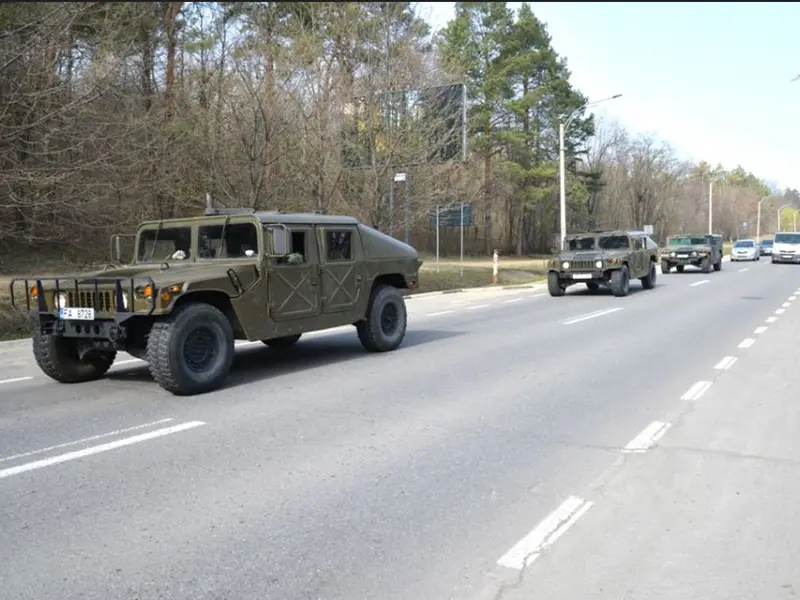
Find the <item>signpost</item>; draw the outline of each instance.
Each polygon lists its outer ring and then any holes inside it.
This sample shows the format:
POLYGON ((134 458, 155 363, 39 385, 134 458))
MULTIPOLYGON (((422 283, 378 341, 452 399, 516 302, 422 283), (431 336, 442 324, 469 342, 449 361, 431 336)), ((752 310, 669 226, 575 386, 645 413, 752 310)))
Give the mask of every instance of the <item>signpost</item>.
POLYGON ((461 275, 463 278, 464 244, 464 227, 473 225, 473 212, 471 204, 462 203, 456 205, 452 205, 442 208, 438 204, 430 217, 430 225, 436 232, 436 259, 437 271, 439 270, 440 248, 440 228, 453 228, 458 227, 460 230, 460 249, 461 275))

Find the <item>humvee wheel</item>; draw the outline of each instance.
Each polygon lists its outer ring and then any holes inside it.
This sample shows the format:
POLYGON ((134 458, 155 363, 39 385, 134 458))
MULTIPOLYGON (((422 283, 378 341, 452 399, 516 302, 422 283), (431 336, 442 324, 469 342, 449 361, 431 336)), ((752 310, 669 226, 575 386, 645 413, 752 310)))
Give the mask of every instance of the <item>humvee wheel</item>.
POLYGON ((94 353, 82 359, 78 358, 76 341, 70 339, 43 333, 37 330, 33 337, 33 350, 36 363, 47 376, 60 383, 81 383, 99 379, 107 372, 114 362, 116 355, 115 351, 94 353))
POLYGON ((589 291, 593 293, 599 290, 600 285, 594 282, 586 282, 586 286, 589 291))
POLYGON ((678 265, 676 268, 677 272, 679 273, 683 273, 685 268, 684 265, 678 265))
POLYGON ((710 257, 705 259, 704 259, 701 266, 701 269, 703 273, 710 273, 712 269, 712 265, 710 257))
POLYGON ((561 283, 560 279, 557 273, 551 271, 548 274, 548 290, 551 296, 555 297, 559 297, 565 295, 565 287, 561 283))
POLYGON ((289 347, 295 344, 300 338, 302 334, 296 334, 294 335, 286 336, 272 339, 262 340, 262 343, 270 347, 281 348, 289 347))
POLYGON ((373 291, 370 298, 367 313, 364 319, 356 323, 358 338, 366 350, 373 352, 384 352, 394 350, 401 344, 405 336, 407 325, 407 312, 404 300, 396 288, 388 285, 378 285, 373 291))
POLYGON ((661 265, 662 274, 669 274, 670 272, 670 267, 668 262, 667 261, 663 261, 662 260, 661 265))
POLYGON ((230 322, 222 312, 213 306, 203 303, 189 303, 179 307, 166 319, 153 324, 148 338, 147 359, 152 377, 163 388, 176 395, 189 395, 211 391, 221 386, 229 371, 234 357, 234 335, 230 322))
POLYGON ((630 288, 630 279, 628 267, 624 265, 619 269, 613 271, 611 276, 610 285, 611 290, 614 296, 621 297, 628 295, 630 288))
POLYGON ((722 267, 722 261, 721 258, 718 262, 714 263, 714 271, 720 271, 722 267))
POLYGON ((657 272, 655 263, 650 262, 650 270, 647 276, 640 279, 640 280, 644 289, 652 289, 655 287, 657 278, 657 272))

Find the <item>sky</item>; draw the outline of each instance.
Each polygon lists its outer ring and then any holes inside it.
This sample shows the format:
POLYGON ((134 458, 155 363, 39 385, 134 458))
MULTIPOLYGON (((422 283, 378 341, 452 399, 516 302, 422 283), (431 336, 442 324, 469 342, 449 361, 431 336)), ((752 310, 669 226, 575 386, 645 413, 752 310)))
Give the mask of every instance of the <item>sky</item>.
MULTIPOLYGON (((566 59, 573 85, 592 101, 622 93, 622 97, 590 108, 602 120, 616 121, 633 133, 651 134, 670 144, 681 158, 703 160, 730 170, 739 165, 777 187, 800 189, 800 118, 800 81, 791 81, 800 71, 800 2, 530 2, 535 15, 546 24, 555 50, 566 59)), ((419 12, 435 29, 443 27, 453 16, 455 2, 418 2, 419 12)), ((515 11, 521 2, 508 2, 515 11)))

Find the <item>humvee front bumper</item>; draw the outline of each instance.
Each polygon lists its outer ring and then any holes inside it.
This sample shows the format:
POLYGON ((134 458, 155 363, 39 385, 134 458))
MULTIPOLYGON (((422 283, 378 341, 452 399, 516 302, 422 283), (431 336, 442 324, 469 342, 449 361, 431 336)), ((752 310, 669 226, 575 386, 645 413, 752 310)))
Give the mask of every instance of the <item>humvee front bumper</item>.
POLYGON ((585 270, 551 270, 558 274, 560 279, 566 282, 577 283, 589 281, 598 282, 607 282, 609 279, 609 271, 601 269, 585 270))
POLYGON ((666 255, 668 254, 661 255, 660 260, 668 263, 673 266, 698 266, 703 260, 709 256, 708 254, 701 254, 693 255, 690 253, 677 253, 674 255, 666 255))
POLYGON ((82 277, 74 278, 52 277, 31 277, 16 277, 9 283, 12 308, 23 310, 22 301, 24 297, 24 309, 36 322, 41 332, 65 337, 104 340, 115 343, 126 337, 125 321, 133 317, 148 316, 155 312, 157 299, 155 284, 151 277, 82 277), (20 286, 24 287, 20 295, 20 286), (145 292, 149 285, 149 294, 145 292))

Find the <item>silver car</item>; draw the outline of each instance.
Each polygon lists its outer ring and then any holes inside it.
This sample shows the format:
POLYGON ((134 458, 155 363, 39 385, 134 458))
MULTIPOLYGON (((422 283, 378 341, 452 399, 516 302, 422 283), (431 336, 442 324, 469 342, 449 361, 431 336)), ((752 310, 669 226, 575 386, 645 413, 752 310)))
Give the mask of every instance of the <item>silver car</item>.
POLYGON ((749 261, 760 260, 760 255, 759 248, 753 239, 745 239, 743 240, 739 240, 734 243, 731 254, 731 261, 749 261))

